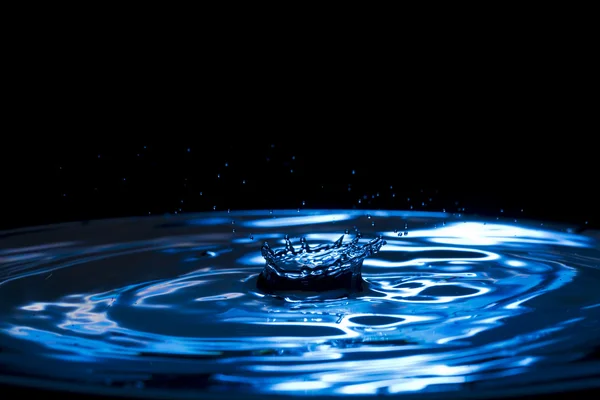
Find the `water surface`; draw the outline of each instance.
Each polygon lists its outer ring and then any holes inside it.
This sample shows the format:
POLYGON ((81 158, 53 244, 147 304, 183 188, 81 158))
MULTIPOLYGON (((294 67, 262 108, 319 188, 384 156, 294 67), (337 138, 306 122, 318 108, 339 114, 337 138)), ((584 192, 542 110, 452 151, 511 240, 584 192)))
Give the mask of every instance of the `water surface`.
POLYGON ((0 381, 97 393, 112 393, 153 397, 223 396, 262 397, 266 395, 341 396, 382 394, 424 396, 433 393, 449 398, 467 393, 481 397, 493 394, 525 394, 599 386, 600 363, 596 356, 600 342, 600 246, 597 239, 556 225, 473 219, 441 213, 333 210, 293 211, 230 212, 96 221, 5 232, 0 242, 0 381), (285 249, 287 234, 292 246, 301 246, 302 236, 310 246, 330 246, 345 233, 344 244, 352 240, 357 230, 362 233, 361 244, 380 237, 387 243, 364 260, 361 273, 363 288, 334 297, 322 293, 304 298, 284 290, 275 294, 257 289, 257 281, 266 264, 261 249, 266 240, 273 249, 285 249))

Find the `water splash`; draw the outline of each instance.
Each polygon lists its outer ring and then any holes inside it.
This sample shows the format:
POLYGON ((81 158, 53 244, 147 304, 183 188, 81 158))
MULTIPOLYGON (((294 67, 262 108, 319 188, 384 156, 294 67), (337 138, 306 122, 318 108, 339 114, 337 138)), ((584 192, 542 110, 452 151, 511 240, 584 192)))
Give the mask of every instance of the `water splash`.
POLYGON ((285 248, 275 251, 265 242, 260 251, 266 262, 266 266, 258 278, 257 284, 258 288, 268 293, 283 292, 297 291, 306 292, 322 292, 327 291, 341 296, 362 290, 362 281, 361 270, 364 260, 368 257, 377 253, 386 242, 381 236, 363 244, 359 243, 362 236, 359 232, 352 241, 344 243, 344 234, 331 244, 322 244, 311 247, 307 242, 305 237, 300 238, 300 247, 295 248, 287 235, 285 239, 285 248))
POLYGON ((277 211, 277 220, 267 212, 212 212, 207 214, 69 224, 4 234, 0 251, 0 382, 18 381, 95 393, 177 398, 231 396, 262 398, 266 395, 333 396, 395 394, 432 395, 449 399, 466 389, 476 398, 537 393, 561 388, 598 387, 600 335, 600 243, 590 235, 569 233, 550 224, 513 224, 460 218, 432 213, 373 211, 379 230, 375 231, 362 211, 277 211), (297 262, 303 253, 315 269, 321 268, 344 253, 349 261, 371 251, 358 241, 356 251, 340 251, 351 243, 339 242, 339 233, 354 225, 367 235, 377 237, 377 252, 362 258, 363 290, 347 296, 310 301, 289 294, 269 295, 255 287, 267 261, 256 244, 265 241, 284 248, 265 252, 279 269, 295 274, 302 263, 297 262), (294 237, 306 236, 306 253, 287 242, 283 231, 294 237), (240 235, 231 236, 231 221, 234 216, 240 235), (407 224, 411 234, 397 237, 407 224))

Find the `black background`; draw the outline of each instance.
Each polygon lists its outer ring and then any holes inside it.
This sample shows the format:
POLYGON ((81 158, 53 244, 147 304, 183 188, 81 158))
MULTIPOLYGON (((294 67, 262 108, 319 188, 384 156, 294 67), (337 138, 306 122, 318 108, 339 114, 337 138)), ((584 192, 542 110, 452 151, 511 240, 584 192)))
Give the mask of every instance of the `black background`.
POLYGON ((423 44, 410 35, 393 44, 350 37, 308 48, 301 36, 275 43, 275 35, 253 41, 243 35, 218 41, 201 35, 193 46, 179 36, 144 33, 109 35, 105 28, 81 36, 57 26, 50 34, 36 34, 26 46, 15 46, 6 88, 5 121, 0 147, 3 179, 1 229, 89 219, 232 209, 343 208, 449 211, 513 219, 539 219, 561 221, 589 227, 598 225, 598 123, 593 101, 597 85, 590 51, 559 35, 541 37, 535 34, 510 39, 500 33, 478 39, 474 34, 452 39, 441 35, 423 44))
POLYGON ((538 121, 539 131, 512 135, 502 132, 525 122, 511 118, 504 129, 485 126, 495 124, 478 116, 479 126, 459 129, 471 123, 467 114, 429 128, 407 125, 401 120, 386 126, 379 121, 369 119, 353 125, 343 120, 329 121, 325 130, 322 119, 314 119, 300 128, 292 120, 277 115, 277 127, 266 128, 276 116, 265 114, 262 122, 250 122, 226 129, 215 129, 215 122, 201 119, 186 127, 174 118, 155 122, 137 120, 139 131, 149 131, 144 135, 102 135, 102 131, 123 122, 115 121, 105 128, 85 132, 87 120, 69 134, 48 135, 50 140, 10 146, 9 165, 3 169, 8 180, 3 197, 7 204, 2 224, 4 229, 60 222, 116 217, 155 215, 217 210, 339 208, 445 211, 473 215, 497 216, 507 221, 530 219, 562 221, 578 226, 598 226, 598 209, 596 147, 593 138, 577 140, 570 132, 554 128, 553 135, 544 133, 550 123, 538 121))

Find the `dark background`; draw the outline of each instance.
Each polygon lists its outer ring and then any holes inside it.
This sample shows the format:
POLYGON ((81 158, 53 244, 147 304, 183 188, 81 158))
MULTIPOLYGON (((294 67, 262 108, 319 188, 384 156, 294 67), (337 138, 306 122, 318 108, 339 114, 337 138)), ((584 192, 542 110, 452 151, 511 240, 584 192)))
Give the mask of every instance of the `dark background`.
POLYGON ((84 36, 56 27, 51 34, 37 34, 25 45, 14 44, 10 75, 6 74, 4 126, 0 147, 2 215, 0 229, 102 218, 219 210, 298 208, 341 208, 450 211, 515 219, 544 219, 591 227, 598 225, 598 121, 592 98, 598 93, 592 54, 578 41, 554 34, 507 37, 501 33, 478 39, 474 31, 454 40, 440 35, 424 43, 402 36, 395 44, 349 38, 309 47, 301 37, 290 37, 287 41, 253 40, 242 35, 218 41, 202 36, 192 44, 173 37, 134 35, 107 35, 105 27, 84 36))
MULTIPOLYGON (((468 134, 455 132, 458 122, 432 128, 412 129, 399 123, 388 129, 375 123, 352 127, 342 120, 336 128, 324 130, 315 125, 289 132, 283 119, 280 134, 271 134, 252 123, 230 130, 214 131, 200 122, 189 130, 165 123, 164 128, 135 139, 82 132, 69 138, 59 134, 45 144, 35 143, 14 149, 12 165, 5 169, 5 176, 12 175, 3 199, 8 203, 2 222, 3 229, 51 223, 115 217, 156 215, 216 210, 338 208, 445 211, 474 215, 497 216, 509 221, 528 219, 550 220, 590 227, 598 224, 597 164, 593 139, 575 140, 566 133, 556 133, 551 137, 543 133, 528 133, 513 138, 486 126, 486 121, 468 134)), ((539 123, 541 132, 546 124, 539 123)))

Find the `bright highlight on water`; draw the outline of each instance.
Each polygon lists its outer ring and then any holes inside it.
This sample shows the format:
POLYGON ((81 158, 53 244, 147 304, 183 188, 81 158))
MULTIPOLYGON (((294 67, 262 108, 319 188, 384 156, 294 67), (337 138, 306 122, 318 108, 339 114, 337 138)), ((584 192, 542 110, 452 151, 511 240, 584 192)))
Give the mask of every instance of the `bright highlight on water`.
POLYGON ((320 211, 274 210, 136 218, 50 226, 2 233, 0 252, 0 381, 94 393, 136 395, 147 398, 224 397, 261 398, 268 394, 305 396, 424 395, 435 391, 441 399, 459 396, 465 388, 475 397, 540 393, 568 388, 599 386, 600 363, 593 355, 600 344, 600 245, 595 232, 570 233, 562 225, 476 220, 440 213, 371 211, 320 211))

